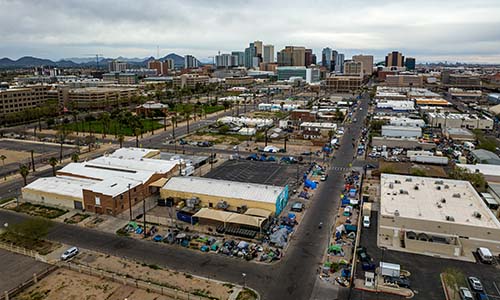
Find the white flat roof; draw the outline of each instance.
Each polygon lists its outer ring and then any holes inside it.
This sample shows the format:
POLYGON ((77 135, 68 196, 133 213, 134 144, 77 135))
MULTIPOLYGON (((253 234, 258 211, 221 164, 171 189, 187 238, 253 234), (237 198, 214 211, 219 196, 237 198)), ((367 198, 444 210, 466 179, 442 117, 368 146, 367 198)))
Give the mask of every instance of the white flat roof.
POLYGON ((114 197, 128 191, 130 183, 130 188, 138 187, 142 182, 128 178, 116 177, 112 177, 114 178, 109 178, 102 181, 99 181, 87 189, 97 193, 100 193, 114 197))
POLYGON ((109 157, 114 157, 128 159, 138 159, 143 158, 149 155, 151 153, 158 152, 160 151, 155 149, 137 148, 132 147, 128 148, 122 148, 115 150, 111 155, 110 153, 109 157))
POLYGON ((164 160, 143 158, 139 159, 120 159, 122 158, 108 156, 108 157, 103 156, 87 162, 88 165, 104 166, 117 167, 124 170, 138 170, 164 174, 170 171, 177 165, 177 161, 168 161, 164 160))
POLYGON ((447 222, 475 226, 491 228, 500 228, 500 223, 487 207, 479 195, 468 181, 464 181, 424 177, 409 176, 389 174, 381 174, 381 201, 380 214, 387 216, 394 216, 398 214, 402 218, 417 219, 442 222, 447 222), (476 211, 481 214, 481 218, 477 218, 473 215, 476 211), (448 221, 447 216, 452 217, 455 221, 448 221), (441 201, 445 198, 445 202, 441 201), (418 186, 417 190, 414 188, 418 186))
POLYGON ((23 188, 24 189, 34 190, 42 192, 50 193, 78 198, 83 199, 83 195, 82 191, 84 188, 88 188, 100 181, 95 180, 76 178, 72 177, 58 176, 56 177, 46 177, 40 178, 34 181, 23 188))
POLYGON ((270 203, 275 203, 277 198, 284 189, 282 186, 274 186, 258 184, 215 179, 199 177, 172 177, 165 185, 162 189, 197 194, 203 194, 217 197, 232 198, 247 200, 270 203))
POLYGON ((477 171, 478 171, 484 175, 491 176, 496 176, 500 177, 500 165, 482 164, 457 164, 458 167, 465 168, 469 170, 469 171, 473 173, 477 171))
POLYGON ((128 170, 122 168, 110 166, 106 166, 95 164, 88 162, 82 163, 71 163, 66 166, 58 171, 58 173, 68 173, 74 175, 85 177, 93 179, 103 180, 115 177, 121 177, 139 181, 145 182, 155 173, 150 171, 128 170))

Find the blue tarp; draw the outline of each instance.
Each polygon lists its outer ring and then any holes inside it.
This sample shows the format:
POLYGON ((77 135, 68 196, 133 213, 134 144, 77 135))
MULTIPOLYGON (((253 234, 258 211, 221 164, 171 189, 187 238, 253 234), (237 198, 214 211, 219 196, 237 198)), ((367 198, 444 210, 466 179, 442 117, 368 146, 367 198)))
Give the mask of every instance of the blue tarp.
POLYGON ((356 195, 356 191, 358 190, 354 189, 350 189, 349 192, 349 196, 351 197, 355 197, 356 195))
POLYGON ((316 189, 317 185, 316 183, 308 179, 306 179, 304 183, 304 186, 308 188, 315 189, 316 189))

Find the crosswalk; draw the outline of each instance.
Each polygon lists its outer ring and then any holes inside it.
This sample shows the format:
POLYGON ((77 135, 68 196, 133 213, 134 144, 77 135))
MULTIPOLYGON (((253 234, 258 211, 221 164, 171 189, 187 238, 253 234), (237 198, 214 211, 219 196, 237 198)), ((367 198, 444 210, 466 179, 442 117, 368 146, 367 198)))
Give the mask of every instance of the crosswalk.
POLYGON ((352 168, 346 167, 339 167, 335 166, 331 168, 332 170, 337 171, 348 171, 352 168))

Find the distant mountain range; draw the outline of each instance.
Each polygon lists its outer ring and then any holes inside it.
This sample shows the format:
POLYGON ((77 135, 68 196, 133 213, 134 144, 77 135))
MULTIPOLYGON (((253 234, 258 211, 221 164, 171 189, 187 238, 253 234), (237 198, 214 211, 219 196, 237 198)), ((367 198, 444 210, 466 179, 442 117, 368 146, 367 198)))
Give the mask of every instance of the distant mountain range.
MULTIPOLYGON (((63 59, 57 61, 29 56, 25 56, 17 60, 13 60, 9 58, 4 58, 0 59, 0 69, 11 68, 25 68, 45 66, 50 66, 62 68, 90 67, 96 65, 96 59, 91 57, 79 58, 78 57, 63 59)), ((119 57, 115 60, 125 61, 129 64, 131 68, 140 67, 146 67, 149 60, 154 59, 154 57, 140 58, 131 58, 119 57)), ((173 53, 171 53, 159 59, 161 60, 168 59, 174 59, 174 67, 181 68, 184 66, 184 57, 173 53)), ((99 67, 107 69, 108 63, 115 59, 111 58, 99 58, 99 67)))

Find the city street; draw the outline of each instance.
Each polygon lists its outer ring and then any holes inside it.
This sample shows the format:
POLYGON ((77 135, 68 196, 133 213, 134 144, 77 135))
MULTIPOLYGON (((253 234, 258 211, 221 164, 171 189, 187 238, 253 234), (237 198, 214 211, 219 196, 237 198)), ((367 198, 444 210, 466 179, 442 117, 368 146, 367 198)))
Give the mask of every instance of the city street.
MULTIPOLYGON (((343 174, 353 159, 354 151, 351 141, 351 137, 358 137, 364 125, 362 121, 347 125, 348 129, 341 142, 341 146, 336 155, 336 159, 329 162, 333 167, 328 173, 330 178, 321 185, 305 216, 293 237, 290 247, 282 260, 272 265, 265 265, 252 263, 216 255, 205 254, 198 251, 194 251, 132 239, 81 227, 58 223, 51 229, 48 238, 63 243, 130 258, 152 264, 156 264, 178 270, 221 280, 239 283, 243 282, 242 273, 246 274, 246 284, 260 292, 263 299, 310 299, 317 280, 317 271, 328 242, 328 230, 318 230, 318 223, 323 221, 325 229, 334 224, 341 191, 343 187, 343 174)), ((0 210, 0 223, 16 223, 28 218, 26 215, 0 210)), ((362 111, 357 110, 353 117, 364 121, 368 104, 366 97, 361 105, 362 111)), ((156 137, 150 143, 163 142, 165 137, 156 137)), ((330 298, 335 300, 337 296, 332 294, 330 298)))

